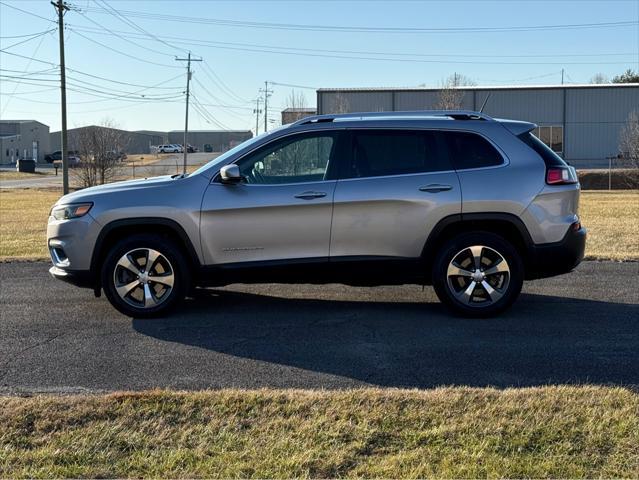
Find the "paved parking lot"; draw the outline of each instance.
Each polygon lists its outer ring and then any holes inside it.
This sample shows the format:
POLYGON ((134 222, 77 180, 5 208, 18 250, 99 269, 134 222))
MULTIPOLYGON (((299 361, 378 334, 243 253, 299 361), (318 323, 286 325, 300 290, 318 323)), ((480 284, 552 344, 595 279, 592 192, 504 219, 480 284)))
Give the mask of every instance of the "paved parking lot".
POLYGON ((523 295, 513 309, 499 319, 471 320, 451 317, 437 301, 431 289, 414 286, 371 288, 351 288, 340 286, 235 285, 224 289, 202 290, 169 319, 137 320, 119 315, 104 298, 94 299, 92 291, 75 288, 48 277, 46 262, 0 263, 0 392, 69 391, 162 388, 194 389, 229 387, 254 388, 346 388, 370 385, 389 387, 432 387, 440 385, 526 386, 572 382, 639 386, 639 263, 585 262, 572 274, 526 284, 523 295))

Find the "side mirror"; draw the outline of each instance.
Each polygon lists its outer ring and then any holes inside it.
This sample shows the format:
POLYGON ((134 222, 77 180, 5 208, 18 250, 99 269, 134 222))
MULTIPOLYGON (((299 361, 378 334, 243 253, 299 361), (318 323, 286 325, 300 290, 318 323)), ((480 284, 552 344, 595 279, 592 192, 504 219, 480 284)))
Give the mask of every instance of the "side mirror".
POLYGON ((240 183, 242 180, 242 176, 239 167, 235 164, 230 164, 222 167, 220 171, 220 176, 223 183, 240 183))

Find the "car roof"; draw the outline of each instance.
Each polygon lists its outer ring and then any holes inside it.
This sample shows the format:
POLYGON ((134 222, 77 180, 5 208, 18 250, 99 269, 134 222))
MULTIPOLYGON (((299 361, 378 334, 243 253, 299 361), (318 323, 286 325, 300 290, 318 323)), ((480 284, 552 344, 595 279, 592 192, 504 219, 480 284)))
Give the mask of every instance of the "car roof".
POLYGON ((331 124, 336 125, 340 123, 348 125, 376 122, 375 123, 391 124, 395 123, 403 125, 414 122, 422 124, 435 123, 440 125, 449 121, 456 122, 469 122, 475 125, 493 123, 500 123, 516 135, 533 130, 538 125, 529 122, 505 119, 495 119, 481 112, 466 110, 422 110, 418 111, 359 112, 340 114, 328 114, 305 117, 289 125, 288 128, 300 127, 327 126, 331 124))

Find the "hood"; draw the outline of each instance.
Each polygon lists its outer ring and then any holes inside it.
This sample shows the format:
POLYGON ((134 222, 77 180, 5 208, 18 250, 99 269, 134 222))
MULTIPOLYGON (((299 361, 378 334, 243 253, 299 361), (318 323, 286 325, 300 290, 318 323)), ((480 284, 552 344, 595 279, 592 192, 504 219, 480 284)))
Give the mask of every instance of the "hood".
POLYGON ((87 188, 74 192, 68 194, 60 198, 55 205, 61 204, 74 203, 89 201, 97 196, 131 190, 158 187, 169 184, 178 180, 178 177, 173 178, 173 176, 167 175, 163 176, 117 182, 87 188))

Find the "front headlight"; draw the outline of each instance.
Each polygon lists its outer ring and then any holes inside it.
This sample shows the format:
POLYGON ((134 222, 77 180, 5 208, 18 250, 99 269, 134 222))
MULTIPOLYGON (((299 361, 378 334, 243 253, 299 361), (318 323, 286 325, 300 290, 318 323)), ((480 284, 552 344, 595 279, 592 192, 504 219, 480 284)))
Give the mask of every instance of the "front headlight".
POLYGON ((53 208, 50 214, 52 216, 57 220, 61 220, 77 218, 81 217, 85 215, 89 212, 93 205, 93 203, 80 203, 78 204, 73 204, 63 205, 57 206, 53 208))

